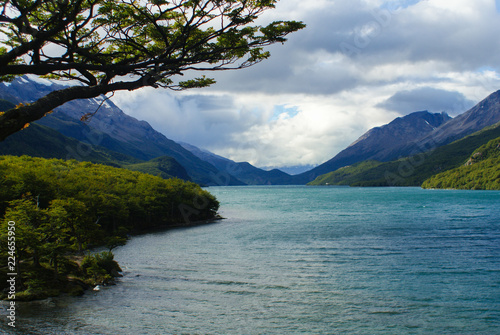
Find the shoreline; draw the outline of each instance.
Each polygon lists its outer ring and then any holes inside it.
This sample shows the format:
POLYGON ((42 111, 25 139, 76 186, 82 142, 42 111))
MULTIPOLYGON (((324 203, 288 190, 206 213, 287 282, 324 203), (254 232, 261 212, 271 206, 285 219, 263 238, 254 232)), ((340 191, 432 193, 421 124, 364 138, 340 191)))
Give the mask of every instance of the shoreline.
MULTIPOLYGON (((85 278, 81 278, 72 274, 68 274, 65 278, 58 278, 53 280, 60 286, 60 289, 55 289, 51 287, 47 287, 36 294, 31 294, 25 290, 16 293, 15 299, 9 299, 8 294, 0 300, 6 303, 13 300, 17 303, 21 303, 39 301, 43 301, 49 299, 56 299, 60 297, 79 297, 84 295, 89 291, 99 291, 99 286, 112 286, 117 285, 116 279, 124 276, 122 271, 119 267, 119 263, 114 260, 119 269, 108 273, 110 277, 107 281, 97 282, 93 285, 86 282, 85 278)), ((225 219, 217 213, 213 218, 174 224, 147 228, 143 230, 130 232, 124 245, 133 237, 143 235, 177 229, 187 229, 204 225, 216 224, 225 219)), ((85 255, 69 255, 68 258, 81 268, 82 262, 86 255, 97 255, 103 252, 110 252, 112 255, 112 250, 102 249, 103 245, 98 247, 87 250, 85 255)))
POLYGON ((129 234, 130 237, 142 235, 157 232, 161 232, 176 229, 190 228, 199 226, 206 225, 214 224, 226 219, 218 214, 214 218, 202 220, 193 221, 181 223, 175 223, 171 225, 160 225, 136 231, 131 231, 129 234))

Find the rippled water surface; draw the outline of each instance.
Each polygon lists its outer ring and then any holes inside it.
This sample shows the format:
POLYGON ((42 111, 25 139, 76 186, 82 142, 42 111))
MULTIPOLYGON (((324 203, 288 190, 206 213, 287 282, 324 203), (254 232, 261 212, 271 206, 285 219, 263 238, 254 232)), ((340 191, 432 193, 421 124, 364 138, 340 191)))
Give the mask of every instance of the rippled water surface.
MULTIPOLYGON (((149 234, 132 238, 127 245, 114 250, 115 256, 124 270, 124 276, 117 285, 79 298, 61 298, 23 304, 18 309, 18 331, 31 334, 376 334, 500 334, 500 192, 464 191, 433 191, 414 188, 355 188, 275 187, 216 187, 208 189, 221 201, 221 213, 226 219, 214 224, 149 234)), ((6 322, 1 322, 0 331, 7 329, 6 322)))

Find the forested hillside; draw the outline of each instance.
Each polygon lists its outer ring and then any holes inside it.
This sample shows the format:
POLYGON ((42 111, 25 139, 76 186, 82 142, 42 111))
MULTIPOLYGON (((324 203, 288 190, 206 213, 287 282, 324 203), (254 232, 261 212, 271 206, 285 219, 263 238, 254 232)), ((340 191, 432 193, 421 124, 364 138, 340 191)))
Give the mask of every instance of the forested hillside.
MULTIPOLYGON (((90 264, 98 261, 92 258, 80 266, 72 261, 72 255, 81 255, 91 247, 106 246, 110 249, 124 242, 128 234, 158 227, 167 227, 215 218, 219 204, 215 198, 196 184, 176 179, 167 180, 151 175, 92 163, 27 157, 0 156, 0 214, 2 218, 0 233, 0 255, 6 260, 8 256, 9 223, 15 222, 15 243, 17 272, 22 275, 17 292, 25 291, 28 297, 43 297, 49 287, 63 288, 68 281, 68 275, 84 278, 96 283, 105 273, 96 265, 90 264), (88 269, 82 268, 87 263, 88 269)), ((0 281, 6 286, 7 267, 0 270, 0 281)), ((101 256, 110 259, 111 254, 101 256)))
POLYGON ((499 137, 478 148, 471 156, 465 164, 457 168, 443 172, 432 177, 425 181, 422 186, 424 188, 464 189, 471 190, 500 190, 500 137, 499 137))
POLYGON ((500 136, 500 123, 444 146, 439 147, 433 150, 422 152, 414 156, 400 159, 395 161, 380 163, 381 162, 368 161, 355 164, 345 167, 324 175, 320 176, 308 185, 339 185, 362 186, 421 186, 424 181, 433 175, 461 166, 477 148, 500 136))

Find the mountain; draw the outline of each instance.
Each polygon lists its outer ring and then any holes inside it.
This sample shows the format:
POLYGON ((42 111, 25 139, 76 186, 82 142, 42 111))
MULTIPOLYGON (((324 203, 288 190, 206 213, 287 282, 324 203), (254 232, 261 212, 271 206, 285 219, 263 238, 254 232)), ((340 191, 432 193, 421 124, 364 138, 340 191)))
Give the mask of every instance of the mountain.
POLYGON ((16 156, 27 155, 35 157, 69 159, 75 159, 79 160, 77 152, 84 150, 86 160, 97 163, 116 166, 117 162, 130 163, 135 163, 140 162, 140 160, 100 147, 85 144, 73 138, 68 137, 50 128, 36 124, 31 124, 30 126, 10 136, 0 143, 0 155, 14 155, 16 156))
MULTIPOLYGON (((222 173, 211 164, 202 160, 178 144, 153 129, 147 122, 138 120, 124 113, 108 99, 102 96, 92 99, 71 101, 58 108, 51 114, 36 122, 38 124, 48 126, 64 135, 92 145, 102 147, 145 161, 164 156, 172 157, 183 166, 193 181, 203 185, 240 185, 245 184, 232 176, 227 176, 223 180, 218 176, 222 173), (84 116, 89 116, 88 121, 84 122, 80 121, 84 116)), ((14 103, 34 101, 52 91, 64 88, 63 85, 50 81, 29 76, 22 76, 10 83, 0 83, 0 98, 8 100, 14 103)), ((86 151, 79 151, 76 158, 85 159, 86 151)))
POLYGON ((224 171, 249 185, 277 185, 290 184, 292 181, 292 177, 288 174, 280 170, 276 169, 268 171, 258 168, 246 162, 240 162, 238 163, 210 152, 189 144, 180 142, 180 144, 185 148, 201 159, 208 162, 221 171, 224 171))
MULTIPOLYGON (((490 95, 468 111, 452 119, 447 114, 431 114, 427 112, 418 112, 396 119, 387 125, 371 129, 343 151, 330 160, 307 172, 297 176, 294 181, 298 183, 309 182, 321 175, 331 172, 343 167, 367 160, 374 160, 382 162, 388 162, 403 157, 410 157, 430 151, 479 131, 500 122, 500 90, 490 95)), ((382 184, 384 178, 380 176, 382 184)))
POLYGON ((458 116, 436 129, 426 136, 418 141, 413 147, 423 148, 427 147, 431 148, 436 147, 450 143, 482 129, 500 122, 500 90, 493 93, 466 112, 458 116))
POLYGON ((148 161, 143 161, 133 157, 113 151, 103 147, 91 145, 66 136, 48 127, 32 123, 29 127, 10 136, 0 143, 0 155, 8 155, 19 156, 26 155, 34 157, 85 160, 90 162, 102 164, 150 174, 159 176, 166 179, 171 178, 179 178, 188 181, 192 180, 186 171, 174 158, 167 156, 163 156, 152 159, 148 161), (86 155, 77 154, 83 150, 86 155))
POLYGON ((300 184, 309 182, 322 174, 328 173, 342 167, 350 165, 367 160, 388 161, 407 155, 410 143, 432 132, 437 128, 448 122, 452 118, 445 113, 432 114, 426 111, 422 111, 413 113, 403 117, 399 117, 388 124, 380 127, 373 128, 359 138, 344 150, 328 161, 304 173, 294 176, 294 181, 300 184))
MULTIPOLYGON (((28 155, 34 157, 83 160, 101 164, 133 170, 160 176, 166 179, 174 177, 189 181, 191 181, 191 179, 186 171, 174 158, 166 156, 155 158, 149 161, 144 161, 103 147, 81 142, 74 138, 68 137, 55 130, 45 126, 34 123, 21 131, 10 136, 0 143, 0 155, 11 155, 15 156, 28 155)), ((5 100, 0 100, 0 111, 6 110, 11 108, 15 105, 5 100)))
POLYGON ((480 131, 467 136, 462 139, 426 152, 420 153, 416 155, 389 162, 365 161, 337 169, 337 170, 318 177, 308 185, 338 185, 361 186, 420 186, 425 180, 438 173, 459 167, 466 162, 477 148, 500 136, 500 122, 492 126, 487 127, 480 131))

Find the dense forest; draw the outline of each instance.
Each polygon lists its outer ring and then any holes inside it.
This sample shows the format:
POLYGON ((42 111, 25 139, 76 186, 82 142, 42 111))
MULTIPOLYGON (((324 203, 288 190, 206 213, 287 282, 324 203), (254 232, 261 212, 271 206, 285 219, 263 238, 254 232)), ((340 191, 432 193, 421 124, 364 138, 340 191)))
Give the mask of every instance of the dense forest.
POLYGON ((463 165, 454 169, 446 171, 431 177, 423 183, 422 188, 464 189, 469 190, 500 190, 500 137, 490 141, 486 144, 475 150, 467 162, 463 165))
MULTIPOLYGON (((19 274, 16 298, 29 300, 57 294, 61 291, 81 293, 85 285, 94 285, 108 281, 119 269, 111 252, 114 247, 124 244, 128 235, 158 227, 170 227, 180 224, 187 224, 215 218, 219 204, 213 196, 196 184, 178 179, 166 180, 156 176, 92 163, 28 157, 0 156, 0 214, 2 218, 0 230, 0 256, 5 260, 15 255, 16 270, 19 274), (88 249, 105 246, 109 251, 94 255, 89 254, 88 249), (9 248, 11 239, 15 240, 15 248, 9 248)), ((4 265, 0 272, 0 280, 5 286, 9 269, 4 265)))

